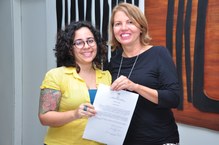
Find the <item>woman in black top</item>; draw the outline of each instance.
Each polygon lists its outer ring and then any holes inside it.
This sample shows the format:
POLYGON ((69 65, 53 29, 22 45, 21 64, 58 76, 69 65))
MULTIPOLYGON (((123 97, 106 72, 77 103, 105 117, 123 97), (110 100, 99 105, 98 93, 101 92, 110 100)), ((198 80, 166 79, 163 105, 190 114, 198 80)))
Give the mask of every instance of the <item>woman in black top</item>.
POLYGON ((139 94, 139 98, 123 145, 156 145, 175 144, 179 144, 179 135, 177 126, 171 109, 177 107, 179 103, 179 88, 178 79, 174 63, 167 49, 161 46, 153 46, 149 44, 150 38, 148 32, 148 27, 146 18, 139 8, 131 4, 125 3, 121 3, 113 8, 110 24, 110 43, 114 50, 116 48, 116 54, 111 59, 109 68, 113 78, 112 90, 125 90, 132 91, 139 94))

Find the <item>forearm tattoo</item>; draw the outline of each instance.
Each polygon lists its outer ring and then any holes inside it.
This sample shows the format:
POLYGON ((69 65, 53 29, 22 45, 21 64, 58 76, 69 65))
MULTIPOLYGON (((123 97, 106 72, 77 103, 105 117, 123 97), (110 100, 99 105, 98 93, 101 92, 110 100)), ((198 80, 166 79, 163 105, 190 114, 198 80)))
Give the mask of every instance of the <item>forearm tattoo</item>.
POLYGON ((61 92, 57 90, 51 89, 42 89, 40 93, 40 99, 39 108, 39 112, 40 114, 44 114, 49 111, 57 111, 59 109, 59 105, 61 97, 61 92))

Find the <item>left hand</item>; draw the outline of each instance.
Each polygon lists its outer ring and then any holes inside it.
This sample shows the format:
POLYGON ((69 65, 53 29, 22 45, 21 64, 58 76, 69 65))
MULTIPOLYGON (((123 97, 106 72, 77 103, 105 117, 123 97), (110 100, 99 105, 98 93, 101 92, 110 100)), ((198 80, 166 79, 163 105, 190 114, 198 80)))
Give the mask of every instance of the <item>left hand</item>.
POLYGON ((134 91, 136 87, 136 85, 139 85, 135 83, 130 80, 125 76, 122 75, 114 81, 111 86, 111 89, 115 91, 124 90, 134 91))
POLYGON ((78 119, 84 117, 90 117, 95 116, 96 112, 95 108, 94 107, 94 106, 89 103, 82 103, 75 111, 75 115, 76 115, 78 119))

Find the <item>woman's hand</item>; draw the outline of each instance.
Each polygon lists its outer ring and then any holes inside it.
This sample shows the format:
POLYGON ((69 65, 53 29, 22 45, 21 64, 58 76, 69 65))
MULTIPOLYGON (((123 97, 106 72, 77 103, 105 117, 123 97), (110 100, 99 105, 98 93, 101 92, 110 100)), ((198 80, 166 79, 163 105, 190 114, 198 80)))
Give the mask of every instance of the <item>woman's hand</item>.
POLYGON ((115 91, 122 90, 136 91, 136 90, 138 86, 139 85, 135 83, 130 80, 125 76, 122 75, 114 81, 111 86, 111 89, 115 91))
POLYGON ((133 82, 126 77, 121 75, 121 76, 114 81, 111 86, 111 89, 115 91, 124 90, 134 91, 140 95, 144 98, 156 104, 158 104, 158 93, 156 89, 154 89, 141 85, 138 84, 133 82))
POLYGON ((85 103, 81 104, 78 108, 78 109, 75 110, 75 115, 78 117, 76 118, 90 117, 94 116, 96 114, 96 110, 95 110, 94 106, 89 103, 85 103))

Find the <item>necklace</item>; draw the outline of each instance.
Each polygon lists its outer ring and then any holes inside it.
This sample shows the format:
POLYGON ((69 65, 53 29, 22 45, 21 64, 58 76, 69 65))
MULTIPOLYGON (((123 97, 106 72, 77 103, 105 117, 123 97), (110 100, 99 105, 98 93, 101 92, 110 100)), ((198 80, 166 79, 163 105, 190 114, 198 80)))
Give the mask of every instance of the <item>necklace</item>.
MULTIPOLYGON (((132 73, 138 59, 139 55, 136 56, 138 57, 136 57, 131 69, 127 78, 129 79, 132 73)), ((119 68, 117 76, 117 79, 119 77, 122 65, 123 61, 123 57, 122 55, 119 68)))

